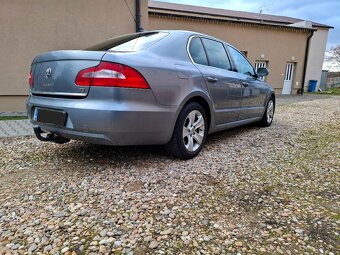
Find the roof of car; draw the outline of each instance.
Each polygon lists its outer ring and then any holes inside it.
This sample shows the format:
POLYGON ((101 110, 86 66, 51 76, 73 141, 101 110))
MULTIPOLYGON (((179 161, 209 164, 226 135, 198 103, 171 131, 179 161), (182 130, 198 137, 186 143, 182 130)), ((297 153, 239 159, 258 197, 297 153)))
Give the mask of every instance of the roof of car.
MULTIPOLYGON (((236 21, 244 21, 264 24, 277 25, 292 25, 292 24, 304 21, 304 20, 296 18, 284 16, 273 15, 248 12, 214 8, 198 6, 171 3, 155 1, 149 1, 149 10, 165 10, 170 11, 191 13, 195 14, 204 15, 209 15, 217 17, 221 17, 236 21)), ((328 25, 312 22, 313 27, 334 28, 328 25)))
POLYGON ((224 41, 222 40, 217 38, 210 35, 204 34, 199 32, 187 30, 151 30, 147 31, 141 32, 141 34, 147 34, 155 32, 160 32, 173 33, 179 33, 184 34, 188 36, 202 36, 214 39, 220 41, 224 41))
POLYGON ((204 34, 199 32, 187 30, 150 30, 148 31, 140 32, 141 36, 143 34, 147 34, 157 32, 164 32, 172 34, 178 33, 179 34, 185 35, 187 37, 196 36, 203 37, 211 39, 225 43, 227 45, 231 45, 229 46, 236 47, 231 44, 230 43, 216 37, 206 34, 204 34))

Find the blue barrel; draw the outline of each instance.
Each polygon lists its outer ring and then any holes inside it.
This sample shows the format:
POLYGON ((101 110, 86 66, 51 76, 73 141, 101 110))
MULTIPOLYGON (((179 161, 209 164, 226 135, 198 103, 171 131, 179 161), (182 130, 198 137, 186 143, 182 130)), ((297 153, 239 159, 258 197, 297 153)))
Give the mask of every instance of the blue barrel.
POLYGON ((316 90, 317 80, 311 80, 310 79, 309 84, 308 92, 316 92, 316 90))

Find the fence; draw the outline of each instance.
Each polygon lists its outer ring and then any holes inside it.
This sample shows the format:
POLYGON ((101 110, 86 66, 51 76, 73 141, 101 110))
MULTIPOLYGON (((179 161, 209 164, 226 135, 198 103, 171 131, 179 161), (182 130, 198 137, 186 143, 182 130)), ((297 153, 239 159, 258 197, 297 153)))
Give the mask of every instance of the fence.
POLYGON ((328 72, 327 84, 327 88, 336 87, 340 87, 340 72, 328 72))

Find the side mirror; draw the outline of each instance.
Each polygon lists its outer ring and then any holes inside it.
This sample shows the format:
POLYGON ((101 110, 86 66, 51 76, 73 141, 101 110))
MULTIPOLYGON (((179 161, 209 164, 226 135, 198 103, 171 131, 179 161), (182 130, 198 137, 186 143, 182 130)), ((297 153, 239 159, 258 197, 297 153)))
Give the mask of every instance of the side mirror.
POLYGON ((257 69, 257 74, 259 78, 262 77, 267 76, 269 73, 268 69, 263 67, 257 69))

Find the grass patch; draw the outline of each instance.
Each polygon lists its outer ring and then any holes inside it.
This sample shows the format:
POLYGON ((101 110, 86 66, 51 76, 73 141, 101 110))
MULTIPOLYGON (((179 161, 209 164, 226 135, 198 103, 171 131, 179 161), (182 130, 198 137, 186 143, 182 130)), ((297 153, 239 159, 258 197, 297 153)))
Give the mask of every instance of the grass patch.
POLYGON ((0 121, 13 120, 21 120, 26 119, 29 117, 25 116, 0 116, 0 121))
POLYGON ((340 94, 340 87, 338 88, 330 88, 324 91, 320 92, 308 92, 308 94, 326 95, 335 95, 339 96, 340 94))

